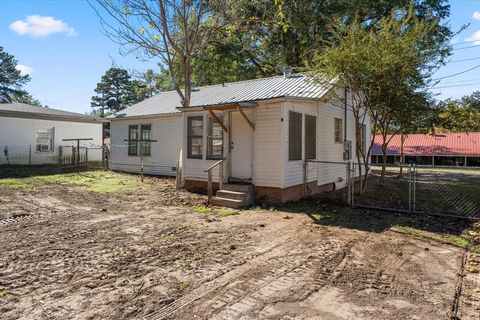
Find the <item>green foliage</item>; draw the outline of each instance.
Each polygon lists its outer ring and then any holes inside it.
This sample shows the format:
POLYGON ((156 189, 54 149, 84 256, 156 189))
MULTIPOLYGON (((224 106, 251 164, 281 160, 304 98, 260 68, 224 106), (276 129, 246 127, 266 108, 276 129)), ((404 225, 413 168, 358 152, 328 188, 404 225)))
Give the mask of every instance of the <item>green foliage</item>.
POLYGON ((0 186, 2 186, 9 189, 16 189, 27 188, 28 186, 28 185, 18 178, 3 178, 5 179, 0 179, 0 186))
POLYGON ((14 56, 7 53, 1 45, 0 48, 0 103, 20 102, 37 106, 42 106, 38 99, 32 97, 29 93, 22 89, 23 86, 30 81, 30 76, 21 74, 20 70, 16 69, 17 61, 14 56))
POLYGON ((1 290, 0 291, 0 297, 7 297, 8 293, 8 290, 7 289, 3 289, 1 290))
POLYGON ((465 132, 476 132, 480 131, 480 91, 476 91, 470 95, 465 96, 458 100, 447 100, 441 103, 438 107, 436 121, 435 125, 439 127, 442 131, 465 132))
POLYGON ((116 112, 125 108, 139 101, 135 91, 135 85, 131 78, 131 77, 127 70, 121 68, 113 67, 106 71, 106 73, 102 76, 101 80, 97 85, 94 91, 95 91, 96 95, 92 96, 91 103, 92 108, 100 109, 102 114, 106 109, 112 112, 116 112), (110 100, 115 102, 110 108, 106 103, 110 100))

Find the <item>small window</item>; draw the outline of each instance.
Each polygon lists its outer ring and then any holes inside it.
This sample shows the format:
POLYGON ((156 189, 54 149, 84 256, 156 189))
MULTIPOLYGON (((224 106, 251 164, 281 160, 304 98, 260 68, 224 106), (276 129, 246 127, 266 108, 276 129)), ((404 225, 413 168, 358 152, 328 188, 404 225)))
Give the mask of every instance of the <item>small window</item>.
POLYGON ((343 120, 338 118, 335 118, 334 139, 335 143, 342 143, 343 141, 343 120))
POLYGON ((315 116, 305 115, 305 159, 315 159, 316 157, 316 118, 315 116))
POLYGON ((187 158, 193 158, 202 159, 203 151, 203 116, 197 116, 193 117, 188 117, 187 122, 187 158))
POLYGON ((54 150, 54 128, 46 129, 39 129, 41 128, 37 129, 36 146, 36 151, 39 152, 53 152, 54 150))
MULTIPOLYGON (((208 120, 207 151, 207 159, 223 159, 223 130, 219 123, 218 123, 211 117, 209 117, 208 120)), ((221 117, 218 118, 222 121, 221 117)))
POLYGON ((129 127, 128 140, 128 155, 131 156, 137 156, 138 154, 138 142, 135 140, 138 140, 138 125, 130 125, 129 127))
POLYGON ((302 115, 303 114, 291 111, 289 113, 289 160, 301 160, 302 158, 302 115))
MULTIPOLYGON (((144 124, 146 125, 141 125, 141 140, 150 140, 151 138, 151 125, 149 124, 144 124)), ((142 155, 149 156, 151 155, 151 142, 150 142, 144 141, 146 142, 140 142, 142 145, 142 155)))

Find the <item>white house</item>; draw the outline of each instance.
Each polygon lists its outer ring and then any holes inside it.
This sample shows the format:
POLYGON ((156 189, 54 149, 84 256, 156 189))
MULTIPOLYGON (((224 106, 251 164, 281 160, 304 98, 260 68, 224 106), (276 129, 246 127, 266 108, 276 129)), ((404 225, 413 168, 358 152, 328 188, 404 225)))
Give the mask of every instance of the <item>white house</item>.
MULTIPOLYGON (((141 138, 157 140, 157 142, 144 143, 144 164, 146 173, 166 175, 175 175, 177 163, 181 163, 186 189, 193 191, 206 191, 208 176, 207 169, 223 159, 223 190, 218 191, 214 203, 236 206, 244 205, 250 201, 243 196, 251 192, 256 200, 270 202, 283 202, 300 199, 304 194, 304 159, 313 159, 327 161, 344 162, 345 141, 355 141, 355 124, 351 109, 347 107, 347 113, 343 102, 326 101, 330 88, 311 83, 305 74, 287 75, 195 88, 193 92, 190 107, 184 108, 180 107, 179 97, 175 91, 161 93, 112 116, 111 127, 112 150, 111 165, 112 170, 139 172, 139 142, 127 142, 141 138), (179 150, 183 154, 179 162, 179 150)), ((309 178, 309 184, 322 183, 336 183, 337 176, 324 172, 318 172, 322 179, 309 178), (325 177, 330 175, 332 181, 325 182, 325 177)), ((216 190, 221 176, 219 166, 211 170, 216 190)), ((370 123, 367 117, 363 131, 364 140, 370 139, 370 123)))
POLYGON ((58 164, 62 157, 71 154, 76 142, 62 140, 67 139, 89 138, 93 139, 81 142, 80 149, 83 155, 88 147, 88 161, 102 161, 103 127, 104 121, 86 115, 49 108, 40 107, 19 103, 10 103, 8 104, 0 104, 0 164, 58 164))

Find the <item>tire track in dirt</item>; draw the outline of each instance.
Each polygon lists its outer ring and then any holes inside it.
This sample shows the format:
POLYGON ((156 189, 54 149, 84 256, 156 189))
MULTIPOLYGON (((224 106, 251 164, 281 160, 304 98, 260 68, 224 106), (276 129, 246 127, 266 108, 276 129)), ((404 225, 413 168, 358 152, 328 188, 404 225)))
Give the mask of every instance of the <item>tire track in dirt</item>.
POLYGON ((337 240, 327 240, 317 244, 310 248, 305 248, 305 243, 291 239, 287 239, 261 255, 236 269, 215 280, 216 283, 198 288, 193 292, 149 316, 156 319, 185 318, 190 318, 192 310, 197 314, 201 314, 210 319, 231 319, 240 318, 243 314, 260 309, 265 302, 274 299, 287 299, 290 292, 304 295, 325 285, 332 274, 332 270, 343 267, 342 262, 351 243, 347 243, 337 240), (294 290, 307 286, 309 290, 294 290), (319 271, 318 266, 322 266, 323 270, 319 271))

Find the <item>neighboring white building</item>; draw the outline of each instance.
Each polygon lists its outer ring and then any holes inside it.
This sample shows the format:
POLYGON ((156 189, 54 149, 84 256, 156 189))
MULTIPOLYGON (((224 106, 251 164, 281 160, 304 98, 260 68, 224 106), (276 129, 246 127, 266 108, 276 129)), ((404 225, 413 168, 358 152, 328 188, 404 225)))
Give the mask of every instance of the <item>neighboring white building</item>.
POLYGON ((57 164, 61 161, 61 157, 67 157, 77 143, 64 141, 62 139, 92 138, 92 141, 82 141, 79 146, 83 156, 88 147, 88 161, 102 161, 103 125, 104 120, 100 120, 86 115, 49 108, 40 107, 19 103, 10 103, 8 104, 0 104, 0 164, 57 164))
MULTIPOLYGON (((355 142, 355 126, 352 111, 345 108, 342 102, 323 101, 332 88, 312 84, 303 73, 287 76, 281 76, 196 88, 192 93, 191 106, 187 108, 180 107, 179 95, 174 91, 164 92, 111 116, 111 137, 112 145, 111 166, 113 170, 139 172, 139 143, 128 143, 128 139, 150 138, 159 141, 145 144, 144 161, 146 173, 166 175, 175 175, 177 163, 181 163, 186 189, 194 191, 205 191, 207 187, 207 169, 224 158, 224 182, 253 185, 255 199, 268 202, 283 202, 300 199, 304 194, 304 159, 344 162, 344 140, 355 142), (179 162, 179 150, 183 150, 182 157, 179 162)), ((326 166, 314 177, 309 176, 309 184, 337 184, 340 175, 345 182, 346 169, 340 172, 330 172, 326 166)), ((370 140, 370 122, 367 117, 363 131, 365 141, 370 140)), ((212 171, 214 183, 219 181, 218 167, 212 171)))

